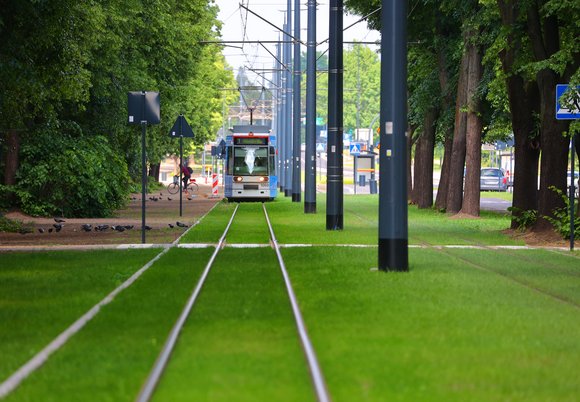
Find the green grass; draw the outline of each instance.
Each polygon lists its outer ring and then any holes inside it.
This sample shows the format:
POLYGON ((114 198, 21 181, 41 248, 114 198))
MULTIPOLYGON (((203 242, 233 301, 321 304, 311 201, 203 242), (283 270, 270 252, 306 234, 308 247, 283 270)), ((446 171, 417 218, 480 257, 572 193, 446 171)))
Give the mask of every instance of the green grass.
POLYGON ((479 194, 481 198, 492 198, 501 199, 507 201, 513 201, 513 193, 509 192, 499 192, 483 191, 479 194))
POLYGON ((235 208, 236 204, 232 203, 222 202, 203 218, 200 224, 190 230, 186 235, 182 237, 180 243, 217 243, 223 232, 235 208))
POLYGON ((0 275, 0 355, 0 379, 3 380, 45 346, 77 319, 139 269, 160 250, 68 252, 8 253, 1 254, 0 275))
POLYGON ((183 330, 172 360, 156 394, 154 401, 311 401, 315 399, 308 375, 308 370, 300 346, 290 308, 274 252, 270 249, 224 249, 219 256, 189 320, 183 330))
MULTIPOLYGON (((506 277, 476 269, 436 251, 416 249, 410 249, 411 272, 407 273, 384 273, 368 270, 376 265, 377 249, 324 248, 285 249, 283 253, 311 336, 323 369, 333 401, 527 401, 577 401, 580 379, 576 373, 580 361, 580 346, 577 335, 580 330, 579 308, 521 285, 506 277)), ((527 269, 527 263, 513 256, 502 256, 503 264, 511 267, 510 274, 527 269)), ((494 251, 462 250, 476 262, 494 256, 494 251)), ((568 287, 580 293, 580 278, 568 274, 568 287)), ((560 283, 553 286, 552 293, 564 295, 569 291, 560 283)), ((549 282, 553 272, 546 268, 541 275, 549 282)), ((573 259, 566 264, 568 268, 575 267, 573 259)), ((527 275, 534 276, 540 273, 530 270, 527 275)))
POLYGON ((104 308, 81 332, 76 335, 38 371, 24 381, 18 389, 8 397, 5 401, 133 401, 138 393, 162 347, 169 332, 181 311, 211 253, 211 249, 193 250, 183 250, 173 249, 152 267, 128 289, 123 292, 109 305, 104 308))
POLYGON ((239 209, 230 229, 227 236, 227 243, 257 243, 268 244, 269 240, 269 234, 266 220, 265 220, 262 203, 240 203, 239 209))
MULTIPOLYGON (((318 214, 303 215, 302 205, 281 197, 266 205, 280 243, 326 244, 320 247, 282 249, 284 257, 333 401, 577 401, 580 383, 576 368, 580 365, 580 254, 537 250, 409 249, 410 273, 387 273, 370 270, 377 266, 378 248, 336 247, 332 244, 377 244, 377 196, 345 197, 345 230, 329 232, 325 228, 324 197, 318 197, 318 214)), ((154 399, 162 401, 314 401, 314 394, 275 256, 270 248, 242 249, 225 248, 220 253, 185 327, 154 399)), ((6 400, 14 401, 113 401, 134 400, 213 249, 195 250, 173 249, 117 298, 6 400)), ((0 365, 8 375, 31 349, 41 347, 67 325, 51 322, 63 318, 72 322, 88 309, 74 306, 86 298, 99 299, 131 272, 116 277, 115 263, 125 267, 125 255, 142 256, 147 251, 109 252, 92 253, 1 254, 0 279, 0 321, 11 325, 0 325, 0 365), (103 276, 82 275, 87 264, 103 276), (31 265, 28 269, 19 274, 15 267, 31 265), (83 261, 82 255, 93 255, 91 261, 83 261)), ((451 219, 437 212, 409 207, 409 242, 417 244, 515 244, 500 231, 510 225, 508 216, 486 212, 480 219, 451 219)), ((260 204, 242 203, 227 239, 228 243, 268 243, 267 231, 260 204)), ((183 242, 218 242, 235 205, 222 202, 191 231, 183 242)))
MULTIPOLYGON (((324 196, 319 194, 317 198, 317 214, 303 214, 303 207, 301 203, 292 203, 288 198, 278 197, 275 202, 267 204, 268 211, 271 211, 271 218, 276 227, 276 235, 280 243, 335 244, 378 244, 378 197, 374 195, 344 196, 344 231, 326 231, 326 201, 324 196)), ((520 245, 524 242, 513 240, 501 232, 510 226, 509 215, 483 211, 480 219, 451 219, 446 215, 431 209, 419 209, 411 205, 408 210, 409 232, 409 244, 459 244, 520 245)))

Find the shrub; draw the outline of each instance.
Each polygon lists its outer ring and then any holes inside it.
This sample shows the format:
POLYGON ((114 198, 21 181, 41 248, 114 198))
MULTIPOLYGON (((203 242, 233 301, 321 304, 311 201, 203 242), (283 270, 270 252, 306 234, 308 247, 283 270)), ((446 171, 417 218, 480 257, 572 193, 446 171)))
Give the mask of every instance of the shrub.
POLYGON ((108 217, 117 209, 125 205, 129 191, 127 166, 123 159, 114 153, 105 137, 99 136, 90 137, 82 135, 79 127, 75 123, 61 122, 53 127, 49 127, 36 133, 34 142, 28 141, 22 148, 22 158, 21 167, 18 173, 18 184, 15 192, 20 201, 20 206, 24 212, 33 215, 52 215, 56 214, 69 217, 108 217))
MULTIPOLYGON (((566 239, 570 237, 570 202, 568 196, 561 190, 551 185, 550 189, 559 195, 563 200, 565 204, 565 207, 556 208, 553 212, 553 217, 545 216, 543 217, 553 225, 555 231, 561 235, 562 237, 566 239)), ((574 234, 577 239, 580 235, 580 217, 575 216, 574 221, 574 234)))
POLYGON ((512 212, 512 218, 518 226, 518 230, 523 231, 532 226, 536 222, 537 218, 538 210, 523 210, 519 208, 515 207, 508 207, 508 211, 512 212))

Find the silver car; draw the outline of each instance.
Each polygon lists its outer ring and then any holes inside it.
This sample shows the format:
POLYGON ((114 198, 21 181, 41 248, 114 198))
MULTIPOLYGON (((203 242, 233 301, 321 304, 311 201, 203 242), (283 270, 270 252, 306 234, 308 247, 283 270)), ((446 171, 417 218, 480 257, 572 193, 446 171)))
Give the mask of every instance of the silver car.
POLYGON ((480 175, 480 191, 507 191, 508 184, 507 183, 507 178, 504 173, 502 169, 496 168, 482 168, 480 175))

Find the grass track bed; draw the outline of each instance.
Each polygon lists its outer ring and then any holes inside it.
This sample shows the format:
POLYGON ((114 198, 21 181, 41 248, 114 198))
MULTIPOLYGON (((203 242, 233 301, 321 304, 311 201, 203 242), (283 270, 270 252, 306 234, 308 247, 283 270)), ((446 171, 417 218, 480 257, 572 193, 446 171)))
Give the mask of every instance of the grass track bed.
MULTIPOLYGON (((369 271, 376 263, 376 250, 324 247, 305 250, 284 248, 283 253, 310 334, 334 402, 347 401, 501 401, 577 401, 580 380, 576 369, 580 363, 580 312, 578 308, 560 302, 492 273, 475 269, 433 250, 410 249, 411 271, 407 274, 369 271)), ((518 267, 523 263, 516 258, 503 256, 504 263, 518 267)), ((489 251, 461 250, 477 259, 489 251)), ((578 285, 579 279, 573 276, 568 279, 578 285)))
POLYGON ((263 210, 262 203, 241 203, 228 233, 227 238, 227 243, 250 244, 269 244, 269 234, 267 224, 263 210))
POLYGON ((153 364, 169 332, 194 286, 211 253, 211 249, 193 250, 183 250, 173 249, 152 267, 137 281, 100 312, 82 331, 77 334, 39 370, 21 384, 5 401, 133 401, 153 364))
POLYGON ((159 252, 159 250, 128 250, 130 251, 40 252, 27 254, 19 253, 0 253, 0 324, 0 381, 3 381, 99 301, 121 284, 159 252))
MULTIPOLYGON (((378 241, 378 196, 372 195, 344 196, 344 231, 326 231, 326 200, 323 195, 317 194, 317 214, 304 214, 302 203, 292 203, 289 199, 278 197, 275 202, 267 204, 268 211, 271 211, 271 218, 280 244, 296 243, 317 244, 369 244, 376 245, 378 241)), ((411 205, 408 210, 409 230, 409 244, 465 245, 470 244, 499 245, 523 245, 523 242, 511 239, 501 232, 511 224, 507 215, 482 210, 482 219, 452 219, 431 209, 421 210, 411 205)))
POLYGON ((308 370, 300 345, 290 307, 274 252, 270 249, 224 249, 219 255, 188 321, 182 332, 181 337, 154 399, 158 401, 312 401, 316 398, 308 376, 308 370))
POLYGON ((201 222, 181 238, 180 243, 217 243, 223 232, 235 208, 235 204, 230 204, 225 202, 221 202, 208 214, 203 218, 201 222))

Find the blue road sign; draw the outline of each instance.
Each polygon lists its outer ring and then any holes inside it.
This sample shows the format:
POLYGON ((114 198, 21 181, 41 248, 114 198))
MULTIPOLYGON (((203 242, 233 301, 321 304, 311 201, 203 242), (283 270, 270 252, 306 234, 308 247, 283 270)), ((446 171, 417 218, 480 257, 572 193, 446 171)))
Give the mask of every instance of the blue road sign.
POLYGON ((580 86, 572 87, 570 85, 562 84, 558 84, 556 87, 556 119, 561 120, 580 119, 580 86))
POLYGON ((360 155, 361 149, 361 144, 357 143, 351 143, 349 149, 350 147, 350 154, 353 155, 360 155))

